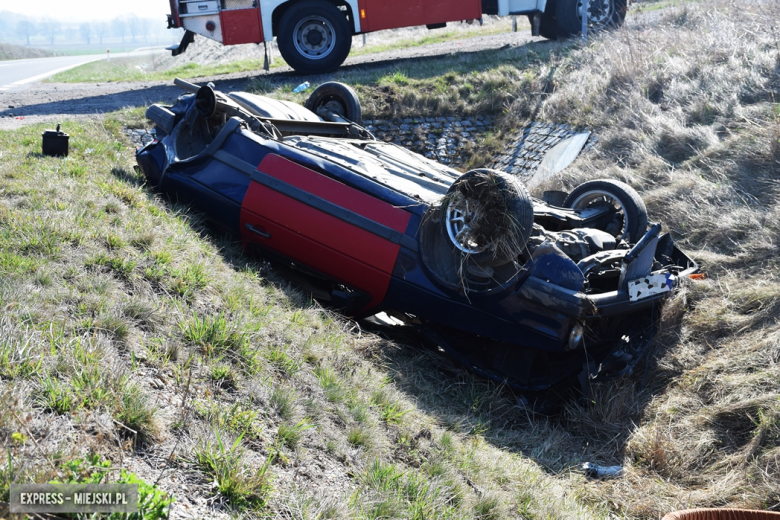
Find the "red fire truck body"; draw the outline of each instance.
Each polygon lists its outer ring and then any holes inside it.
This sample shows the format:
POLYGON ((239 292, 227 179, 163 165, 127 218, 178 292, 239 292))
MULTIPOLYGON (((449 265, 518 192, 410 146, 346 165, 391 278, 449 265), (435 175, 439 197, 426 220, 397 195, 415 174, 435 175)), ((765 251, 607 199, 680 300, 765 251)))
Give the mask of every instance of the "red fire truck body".
MULTIPOLYGON (((276 37, 280 52, 287 63, 300 72, 317 73, 335 70, 345 59, 350 51, 352 35, 388 29, 424 25, 431 29, 445 26, 447 22, 482 18, 482 14, 513 15, 527 15, 531 21, 534 34, 552 38, 571 35, 578 31, 584 0, 170 0, 169 28, 183 28, 186 32, 180 45, 169 48, 175 56, 184 51, 196 34, 230 45, 269 42, 276 37)), ((624 20, 627 0, 588 0, 588 16, 591 26, 619 25, 624 20)))

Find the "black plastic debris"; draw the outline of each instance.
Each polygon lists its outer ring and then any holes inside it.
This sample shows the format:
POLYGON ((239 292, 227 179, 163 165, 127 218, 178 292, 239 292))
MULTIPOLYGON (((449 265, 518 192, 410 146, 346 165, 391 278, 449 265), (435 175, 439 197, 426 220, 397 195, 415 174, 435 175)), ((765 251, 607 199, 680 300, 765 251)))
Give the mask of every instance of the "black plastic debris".
POLYGON ((69 135, 60 130, 61 126, 62 125, 58 124, 56 130, 49 129, 43 132, 42 137, 42 153, 47 156, 64 157, 68 157, 69 147, 69 135))

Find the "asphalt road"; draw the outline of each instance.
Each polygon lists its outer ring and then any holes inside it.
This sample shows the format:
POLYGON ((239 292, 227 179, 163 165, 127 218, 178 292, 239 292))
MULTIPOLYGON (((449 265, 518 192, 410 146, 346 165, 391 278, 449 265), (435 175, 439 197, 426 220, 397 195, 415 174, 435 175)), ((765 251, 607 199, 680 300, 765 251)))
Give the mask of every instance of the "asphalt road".
MULTIPOLYGON (((55 74, 78 66, 87 63, 107 58, 105 55, 84 55, 82 56, 69 56, 0 61, 0 92, 23 88, 27 85, 43 80, 55 74)), ((162 51, 158 49, 143 49, 127 53, 117 53, 111 57, 115 58, 143 55, 162 51)))

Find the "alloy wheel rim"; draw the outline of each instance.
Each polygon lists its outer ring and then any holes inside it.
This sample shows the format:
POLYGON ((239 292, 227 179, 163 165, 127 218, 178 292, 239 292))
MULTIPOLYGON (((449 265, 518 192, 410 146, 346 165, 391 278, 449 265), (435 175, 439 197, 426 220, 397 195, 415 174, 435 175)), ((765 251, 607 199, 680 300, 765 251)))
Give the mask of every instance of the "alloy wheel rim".
POLYGON ((446 219, 445 226, 449 237, 454 246, 466 254, 475 254, 480 253, 488 249, 492 243, 481 245, 476 242, 471 234, 471 229, 470 225, 474 212, 474 208, 470 208, 469 201, 463 194, 458 192, 452 198, 447 206, 445 218, 446 219))

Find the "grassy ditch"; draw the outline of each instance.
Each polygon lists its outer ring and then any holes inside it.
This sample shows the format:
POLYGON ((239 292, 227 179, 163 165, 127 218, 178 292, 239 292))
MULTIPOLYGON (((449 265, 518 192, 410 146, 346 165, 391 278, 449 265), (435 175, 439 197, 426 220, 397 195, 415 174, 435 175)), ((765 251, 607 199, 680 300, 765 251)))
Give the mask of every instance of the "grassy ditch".
MULTIPOLYGON (((626 466, 626 478, 597 484, 568 480, 582 499, 632 518, 656 517, 682 507, 723 505, 778 509, 779 504, 780 389, 778 299, 780 280, 778 275, 780 139, 780 53, 778 3, 685 2, 663 12, 648 25, 631 27, 597 37, 586 49, 558 43, 457 57, 450 61, 423 60, 377 75, 360 71, 339 71, 336 78, 356 85, 370 117, 405 117, 491 113, 499 115, 497 130, 477 147, 470 166, 485 166, 504 139, 531 119, 595 129, 600 141, 596 149, 548 187, 569 190, 588 178, 611 177, 626 181, 640 191, 654 221, 661 221, 679 243, 703 263, 710 278, 692 285, 663 311, 661 332, 648 365, 642 366, 634 379, 599 387, 591 408, 570 405, 562 417, 550 422, 537 420, 503 433, 503 446, 514 446, 556 472, 565 472, 578 459, 626 466)), ((257 83, 257 91, 298 100, 287 86, 257 83)))
MULTIPOLYGON (((39 157, 41 126, 0 133, 0 304, 4 310, 0 343, 0 458, 11 462, 0 473, 0 492, 18 475, 21 481, 46 480, 62 469, 65 460, 96 451, 151 483, 165 470, 159 486, 206 517, 222 513, 310 518, 656 518, 680 508, 727 506, 769 509, 780 508, 780 321, 780 210, 780 48, 777 3, 712 1, 668 10, 653 24, 599 36, 585 49, 557 44, 442 60, 424 61, 399 71, 341 71, 334 77, 356 84, 371 117, 487 110, 500 115, 496 141, 480 143, 484 160, 505 135, 530 119, 587 126, 599 135, 599 145, 550 186, 564 190, 593 177, 625 180, 641 192, 653 221, 661 221, 685 249, 703 263, 709 279, 693 283, 664 308, 654 348, 632 378, 597 386, 588 407, 571 402, 558 417, 532 417, 516 406, 518 397, 446 363, 439 355, 374 336, 313 303, 258 258, 245 256, 233 239, 204 228, 196 215, 170 201, 155 198, 132 168, 133 160, 120 127, 144 124, 141 109, 115 114, 102 122, 67 125, 74 146, 67 160, 39 157), (589 481, 575 468, 584 461, 626 467, 625 477, 606 481, 589 481)), ((289 85, 256 83, 257 91, 300 101, 289 85)))
POLYGON ((433 354, 396 344, 364 332, 294 290, 259 258, 245 256, 234 239, 208 230, 185 208, 156 197, 133 170, 132 151, 120 128, 144 124, 140 109, 112 115, 100 122, 63 122, 71 136, 71 155, 63 160, 39 155, 41 126, 0 133, 0 304, 3 310, 0 340, 0 501, 12 483, 66 478, 70 463, 100 454, 114 468, 129 471, 174 497, 174 505, 202 517, 280 515, 302 518, 381 518, 393 517, 502 518, 517 516, 592 518, 603 515, 565 492, 564 484, 515 449, 503 446, 492 438, 524 420, 511 395, 446 363, 433 354))

